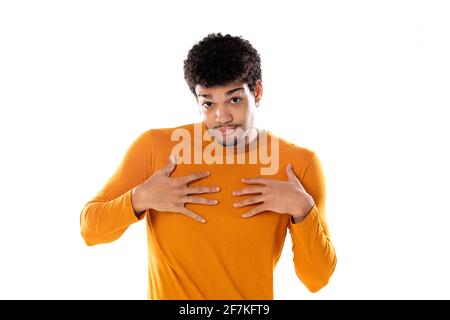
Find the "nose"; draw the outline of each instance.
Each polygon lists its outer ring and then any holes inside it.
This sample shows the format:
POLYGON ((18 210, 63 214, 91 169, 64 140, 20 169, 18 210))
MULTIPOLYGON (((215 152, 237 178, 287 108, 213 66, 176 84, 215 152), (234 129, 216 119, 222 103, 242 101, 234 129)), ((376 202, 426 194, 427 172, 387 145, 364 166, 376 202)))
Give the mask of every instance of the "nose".
POLYGON ((216 108, 216 121, 219 123, 225 123, 229 122, 233 120, 233 118, 230 112, 229 111, 227 106, 222 105, 218 105, 216 108))

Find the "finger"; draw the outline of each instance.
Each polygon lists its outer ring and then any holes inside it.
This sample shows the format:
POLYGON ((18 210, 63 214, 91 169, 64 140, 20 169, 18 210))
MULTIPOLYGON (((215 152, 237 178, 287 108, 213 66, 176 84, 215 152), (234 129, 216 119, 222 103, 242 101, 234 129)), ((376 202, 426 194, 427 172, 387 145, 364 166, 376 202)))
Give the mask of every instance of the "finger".
POLYGON ((214 199, 210 199, 199 197, 185 197, 181 200, 185 203, 194 203, 210 205, 215 205, 219 202, 218 201, 214 199))
POLYGON ((305 191, 305 190, 303 186, 293 170, 293 168, 291 163, 288 163, 287 167, 286 165, 286 171, 288 178, 289 181, 293 182, 301 188, 301 190, 305 191))
POLYGON ((263 202, 265 199, 266 198, 262 195, 258 196, 256 196, 242 200, 233 204, 234 207, 240 207, 249 205, 261 202, 263 202))
POLYGON ((272 183, 272 181, 271 179, 263 178, 245 178, 241 179, 241 182, 248 184, 257 184, 268 185, 272 183))
POLYGON ((248 218, 263 212, 267 210, 267 208, 263 204, 250 210, 246 213, 241 216, 244 218, 248 218))
POLYGON ((198 172, 190 175, 177 178, 177 179, 180 183, 181 184, 185 185, 196 180, 198 180, 206 177, 210 175, 210 173, 208 172, 198 172))
POLYGON ((179 212, 201 223, 206 223, 206 220, 202 217, 198 215, 189 209, 185 207, 181 207, 179 212))
POLYGON ((196 187, 188 187, 184 189, 186 195, 193 194, 197 194, 212 193, 221 191, 219 186, 210 187, 208 186, 198 186, 196 187))
POLYGON ((286 173, 288 177, 289 180, 292 181, 299 181, 293 170, 293 167, 291 163, 288 163, 286 167, 286 173))
POLYGON ((249 187, 240 189, 232 192, 232 195, 238 196, 242 195, 259 193, 263 193, 266 191, 265 187, 261 187, 257 186, 259 187, 249 187))
POLYGON ((174 156, 172 155, 169 156, 169 161, 168 165, 161 170, 164 175, 166 176, 170 176, 171 172, 172 173, 176 166, 176 160, 174 156))

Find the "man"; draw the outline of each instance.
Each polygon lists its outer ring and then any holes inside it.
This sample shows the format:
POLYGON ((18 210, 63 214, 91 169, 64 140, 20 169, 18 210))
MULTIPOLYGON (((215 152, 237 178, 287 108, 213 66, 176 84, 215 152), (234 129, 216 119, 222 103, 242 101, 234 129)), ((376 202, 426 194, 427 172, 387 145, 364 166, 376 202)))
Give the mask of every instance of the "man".
POLYGON ((292 144, 254 126, 254 117, 263 92, 259 54, 246 39, 218 33, 209 35, 192 47, 184 64, 185 79, 204 117, 204 121, 173 128, 150 129, 142 134, 134 141, 114 174, 94 198, 85 205, 81 213, 81 234, 88 245, 112 242, 120 237, 131 224, 146 219, 149 254, 148 299, 273 299, 273 271, 280 256, 288 228, 292 239, 295 271, 299 278, 311 292, 316 292, 327 284, 335 268, 336 258, 325 217, 325 182, 319 159, 313 151, 292 144))

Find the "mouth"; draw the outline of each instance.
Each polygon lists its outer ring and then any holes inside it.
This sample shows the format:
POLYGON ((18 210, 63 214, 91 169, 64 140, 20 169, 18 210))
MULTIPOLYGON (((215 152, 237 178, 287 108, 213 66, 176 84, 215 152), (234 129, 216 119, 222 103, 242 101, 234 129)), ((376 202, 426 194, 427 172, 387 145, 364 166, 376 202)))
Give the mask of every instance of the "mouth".
POLYGON ((228 135, 232 134, 237 127, 240 127, 238 126, 223 126, 217 129, 223 134, 221 135, 228 135))

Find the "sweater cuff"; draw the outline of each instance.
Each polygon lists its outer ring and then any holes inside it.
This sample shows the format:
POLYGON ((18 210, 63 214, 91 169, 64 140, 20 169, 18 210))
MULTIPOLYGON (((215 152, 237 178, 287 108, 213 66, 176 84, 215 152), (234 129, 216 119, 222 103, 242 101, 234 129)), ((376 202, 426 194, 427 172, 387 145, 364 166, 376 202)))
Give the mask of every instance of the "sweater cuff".
POLYGON ((147 210, 138 217, 136 215, 133 208, 131 195, 132 189, 130 189, 130 190, 123 194, 125 207, 124 209, 126 217, 127 222, 129 222, 128 224, 134 223, 144 219, 146 215, 147 211, 147 210))
POLYGON ((312 232, 316 231, 318 226, 320 225, 319 218, 319 213, 317 208, 316 205, 314 205, 304 220, 298 223, 294 223, 292 217, 290 217, 289 222, 290 226, 294 233, 300 236, 300 237, 305 236, 306 236, 312 232))

